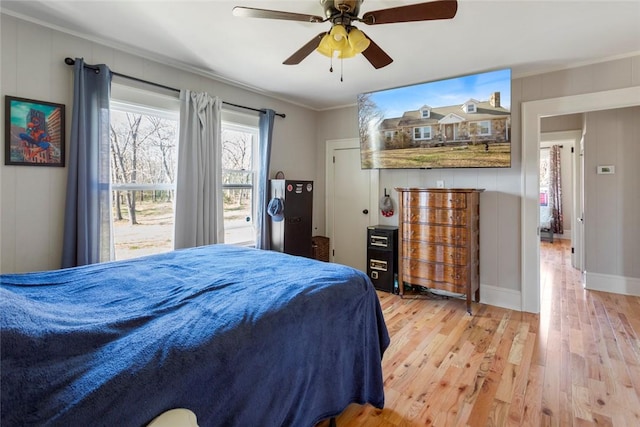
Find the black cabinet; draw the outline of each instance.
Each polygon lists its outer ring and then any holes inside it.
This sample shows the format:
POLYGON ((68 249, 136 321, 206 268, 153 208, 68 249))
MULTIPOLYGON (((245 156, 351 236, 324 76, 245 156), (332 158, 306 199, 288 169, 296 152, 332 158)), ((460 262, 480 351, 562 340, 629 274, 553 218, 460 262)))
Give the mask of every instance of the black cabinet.
POLYGON ((270 193, 272 198, 282 198, 284 207, 282 220, 278 221, 271 220, 271 250, 312 258, 312 223, 313 201, 313 181, 301 181, 277 179, 271 179, 270 184, 270 193))
POLYGON ((373 284, 376 289, 392 293, 397 293, 396 279, 398 270, 398 227, 394 226, 377 225, 375 226, 369 226, 367 232, 367 273, 373 284))

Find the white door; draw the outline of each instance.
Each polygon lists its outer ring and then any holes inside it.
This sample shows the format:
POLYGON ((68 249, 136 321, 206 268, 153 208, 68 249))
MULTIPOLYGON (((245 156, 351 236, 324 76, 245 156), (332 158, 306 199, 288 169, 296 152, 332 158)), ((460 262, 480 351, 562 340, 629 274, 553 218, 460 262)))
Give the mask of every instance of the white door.
POLYGON ((575 150, 574 157, 574 214, 576 219, 573 227, 572 238, 572 266, 580 271, 584 271, 584 134, 580 139, 575 150))
POLYGON ((366 273, 366 250, 367 226, 377 224, 378 217, 377 203, 373 202, 377 197, 377 171, 362 170, 360 166, 360 152, 357 139, 327 142, 327 229, 331 247, 331 261, 353 267, 366 273))

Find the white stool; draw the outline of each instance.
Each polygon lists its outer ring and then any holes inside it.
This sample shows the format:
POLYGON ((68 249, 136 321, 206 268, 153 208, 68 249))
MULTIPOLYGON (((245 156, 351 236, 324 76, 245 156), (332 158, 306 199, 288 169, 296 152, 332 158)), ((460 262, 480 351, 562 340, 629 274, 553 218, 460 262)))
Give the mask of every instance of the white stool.
POLYGON ((150 422, 146 427, 198 427, 196 415, 190 410, 182 408, 178 408, 169 410, 161 414, 150 422))

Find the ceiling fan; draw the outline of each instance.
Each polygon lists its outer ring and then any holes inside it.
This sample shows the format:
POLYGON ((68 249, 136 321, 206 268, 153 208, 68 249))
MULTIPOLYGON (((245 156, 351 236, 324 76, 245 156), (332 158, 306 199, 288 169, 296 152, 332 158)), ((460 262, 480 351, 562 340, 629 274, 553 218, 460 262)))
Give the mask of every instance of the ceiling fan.
POLYGON ((365 34, 352 25, 355 21, 370 25, 448 19, 452 19, 457 11, 457 0, 438 0, 429 2, 396 7, 367 12, 359 17, 360 7, 364 0, 319 0, 324 10, 324 17, 283 11, 270 10, 238 6, 233 9, 233 16, 273 19, 319 23, 330 21, 332 25, 329 31, 320 33, 285 60, 282 64, 289 65, 295 65, 299 63, 315 50, 332 58, 337 51, 338 58, 348 58, 360 53, 377 69, 388 65, 394 60, 365 34))

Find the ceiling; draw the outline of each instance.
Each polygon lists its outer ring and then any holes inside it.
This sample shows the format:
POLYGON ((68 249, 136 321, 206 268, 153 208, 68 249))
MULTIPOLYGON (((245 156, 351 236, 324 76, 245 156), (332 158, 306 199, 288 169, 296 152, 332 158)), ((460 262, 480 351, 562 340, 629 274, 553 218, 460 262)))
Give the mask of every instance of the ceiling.
MULTIPOLYGON (((323 110, 354 104, 359 93, 508 67, 519 77, 640 53, 640 0, 459 0, 456 17, 450 20, 374 25, 356 24, 395 60, 389 66, 375 70, 361 54, 354 58, 333 61, 334 72, 329 72, 330 59, 314 52, 296 66, 282 65, 284 60, 319 33, 330 28, 330 22, 316 23, 233 17, 232 8, 237 5, 323 16, 323 10, 318 0, 218 0, 180 1, 176 0, 82 1, 1 1, 2 12, 86 38, 185 69, 198 72, 220 80, 316 110, 323 110)), ((364 0, 360 10, 360 17, 364 12, 415 3, 421 0, 364 0)))

